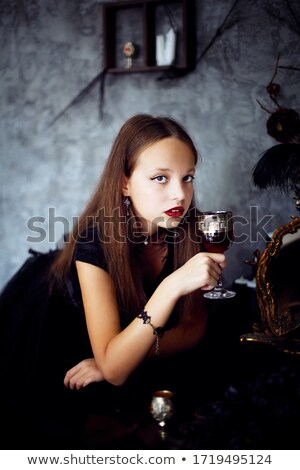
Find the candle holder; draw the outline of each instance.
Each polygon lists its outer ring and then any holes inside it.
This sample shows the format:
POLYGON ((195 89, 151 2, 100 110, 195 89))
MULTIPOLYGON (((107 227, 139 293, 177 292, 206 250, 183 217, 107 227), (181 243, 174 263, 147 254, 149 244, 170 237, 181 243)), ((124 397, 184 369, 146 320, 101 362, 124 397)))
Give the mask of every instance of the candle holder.
POLYGON ((136 46, 131 41, 127 41, 124 45, 123 50, 123 52, 127 59, 126 66, 126 68, 132 68, 133 62, 133 58, 136 53, 136 46))

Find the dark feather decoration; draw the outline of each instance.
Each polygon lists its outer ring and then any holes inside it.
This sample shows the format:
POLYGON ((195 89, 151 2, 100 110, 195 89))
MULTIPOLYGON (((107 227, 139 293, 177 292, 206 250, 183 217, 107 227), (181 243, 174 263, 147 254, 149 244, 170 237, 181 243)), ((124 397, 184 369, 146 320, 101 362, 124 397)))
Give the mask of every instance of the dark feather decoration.
POLYGON ((253 181, 256 186, 262 189, 265 189, 271 186, 277 186, 284 192, 295 191, 300 186, 300 144, 296 143, 282 143, 272 147, 263 153, 253 170, 253 181))

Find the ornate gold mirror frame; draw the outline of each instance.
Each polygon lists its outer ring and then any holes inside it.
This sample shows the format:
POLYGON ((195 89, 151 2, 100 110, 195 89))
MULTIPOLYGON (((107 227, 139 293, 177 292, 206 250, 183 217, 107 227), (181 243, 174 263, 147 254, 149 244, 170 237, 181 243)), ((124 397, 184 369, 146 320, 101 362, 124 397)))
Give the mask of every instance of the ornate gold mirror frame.
POLYGON ((300 217, 292 217, 292 220, 288 224, 280 226, 274 233, 270 242, 262 253, 258 262, 256 276, 257 292, 257 296, 261 317, 261 322, 253 325, 254 332, 240 336, 240 342, 247 342, 251 341, 269 344, 289 353, 300 354, 300 266, 296 263, 300 256, 300 217), (288 239, 289 257, 285 259, 287 252, 285 246, 288 239), (293 302, 290 301, 291 297, 297 297, 293 302), (293 273, 293 278, 289 277, 289 272, 293 273), (280 279, 276 283, 276 275, 280 279))

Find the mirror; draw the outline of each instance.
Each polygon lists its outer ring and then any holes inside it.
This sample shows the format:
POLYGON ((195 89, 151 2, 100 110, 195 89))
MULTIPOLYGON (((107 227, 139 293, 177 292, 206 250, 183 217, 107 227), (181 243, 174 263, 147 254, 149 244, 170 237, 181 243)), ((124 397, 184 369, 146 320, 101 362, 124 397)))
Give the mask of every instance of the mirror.
POLYGON ((257 296, 261 317, 261 322, 253 325, 254 332, 240 336, 240 342, 254 341, 271 345, 290 353, 300 354, 300 277, 299 273, 300 265, 300 217, 293 217, 288 224, 280 226, 274 233, 271 240, 261 255, 257 267, 256 280, 257 296))

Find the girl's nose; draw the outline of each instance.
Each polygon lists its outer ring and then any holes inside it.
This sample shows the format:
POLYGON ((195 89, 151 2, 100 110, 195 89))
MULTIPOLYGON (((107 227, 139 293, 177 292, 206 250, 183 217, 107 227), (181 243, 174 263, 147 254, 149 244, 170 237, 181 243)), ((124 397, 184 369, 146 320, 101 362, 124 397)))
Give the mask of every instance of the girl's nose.
POLYGON ((170 195, 171 199, 173 199, 179 202, 181 202, 184 200, 185 196, 185 192, 183 186, 181 182, 174 182, 170 187, 170 195))

